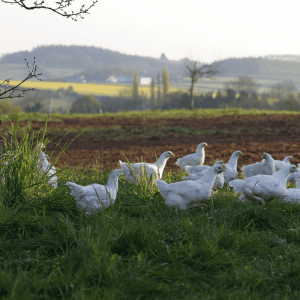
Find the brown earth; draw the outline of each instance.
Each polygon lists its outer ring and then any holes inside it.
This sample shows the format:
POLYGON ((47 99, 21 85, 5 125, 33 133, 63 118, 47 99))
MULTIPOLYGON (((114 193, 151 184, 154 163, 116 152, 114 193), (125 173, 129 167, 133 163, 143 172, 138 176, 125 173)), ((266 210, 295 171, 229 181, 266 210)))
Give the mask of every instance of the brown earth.
MULTIPOLYGON (((279 114, 275 115, 236 115, 231 116, 192 118, 146 118, 109 117, 64 119, 60 122, 48 122, 47 133, 54 129, 62 132, 61 136, 50 134, 45 135, 48 139, 53 141, 48 144, 46 153, 50 156, 53 150, 52 162, 56 157, 59 151, 55 150, 55 142, 61 146, 73 139, 77 134, 68 134, 62 139, 63 133, 70 129, 99 128, 119 127, 124 129, 129 127, 138 129, 134 139, 122 139, 107 137, 96 138, 84 133, 73 141, 58 161, 58 165, 68 165, 73 168, 78 163, 86 162, 86 167, 99 165, 100 155, 100 148, 102 148, 102 167, 117 168, 119 159, 125 161, 125 155, 130 162, 136 162, 142 159, 148 162, 154 162, 162 152, 169 150, 175 154, 175 158, 170 158, 167 164, 166 170, 180 170, 175 164, 176 159, 191 153, 195 153, 198 143, 205 142, 210 146, 206 150, 205 164, 210 164, 214 159, 218 158, 227 162, 233 151, 240 150, 245 154, 239 158, 239 169, 242 165, 253 163, 261 160, 261 155, 265 152, 269 153, 276 159, 282 159, 288 155, 293 156, 292 163, 296 164, 300 163, 300 139, 299 135, 300 115, 279 114), (213 134, 182 136, 169 134, 165 138, 155 135, 145 138, 138 133, 140 128, 158 128, 158 126, 192 128, 204 130, 214 129, 231 131, 230 135, 218 132, 213 134), (233 134, 237 129, 242 127, 248 129, 244 132, 233 134)), ((44 127, 44 123, 33 121, 31 126, 37 130, 44 127)), ((0 128, 10 127, 10 123, 3 122, 0 128)), ((20 127, 25 127, 28 122, 19 122, 20 127)))

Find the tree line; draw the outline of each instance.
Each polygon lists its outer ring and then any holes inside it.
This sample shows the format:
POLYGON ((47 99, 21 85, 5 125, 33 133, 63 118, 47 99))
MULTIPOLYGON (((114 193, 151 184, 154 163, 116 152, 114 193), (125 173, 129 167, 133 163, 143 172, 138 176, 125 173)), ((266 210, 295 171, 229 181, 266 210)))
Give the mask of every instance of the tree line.
MULTIPOLYGON (((13 99, 16 105, 12 105, 11 98, 0 102, 0 112, 4 114, 23 112, 49 112, 49 105, 47 110, 45 99, 61 99, 62 106, 51 112, 60 113, 93 113, 144 110, 157 110, 178 109, 182 108, 191 109, 191 86, 188 90, 171 91, 167 69, 164 66, 162 72, 157 74, 157 78, 152 78, 150 86, 150 96, 145 95, 139 88, 138 75, 137 69, 135 72, 135 79, 133 85, 124 89, 118 96, 114 97, 103 96, 99 97, 91 95, 79 95, 70 87, 67 89, 60 89, 56 91, 44 90, 27 91, 27 94, 22 98, 13 99), (68 102, 67 106, 64 104, 68 102)), ((261 87, 257 81, 247 76, 239 76, 237 79, 226 83, 223 91, 202 93, 193 95, 193 108, 230 108, 234 107, 248 109, 256 108, 259 109, 282 110, 289 110, 300 111, 300 94, 296 89, 294 83, 290 81, 278 82, 272 86, 269 90, 260 92, 261 87)))

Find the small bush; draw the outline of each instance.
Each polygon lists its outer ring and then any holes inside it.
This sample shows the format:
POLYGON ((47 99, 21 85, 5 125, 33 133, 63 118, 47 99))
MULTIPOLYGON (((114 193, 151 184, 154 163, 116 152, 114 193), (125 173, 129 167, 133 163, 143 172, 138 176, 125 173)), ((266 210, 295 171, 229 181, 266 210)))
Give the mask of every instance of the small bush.
POLYGON ((13 105, 10 99, 6 99, 8 100, 4 100, 0 101, 0 113, 3 114, 15 114, 23 112, 22 108, 18 106, 13 105))
POLYGON ((70 111, 70 113, 77 113, 81 114, 92 113, 99 113, 101 105, 97 99, 92 95, 85 95, 78 98, 77 99, 72 105, 70 111))

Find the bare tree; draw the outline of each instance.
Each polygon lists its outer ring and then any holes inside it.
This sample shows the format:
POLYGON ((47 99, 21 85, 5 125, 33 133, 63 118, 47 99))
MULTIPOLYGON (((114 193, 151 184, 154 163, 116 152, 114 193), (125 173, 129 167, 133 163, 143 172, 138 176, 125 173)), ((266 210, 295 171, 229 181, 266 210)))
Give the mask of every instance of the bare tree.
POLYGON ((28 69, 28 73, 27 77, 20 82, 20 83, 15 86, 11 87, 9 87, 10 79, 7 79, 0 83, 0 100, 10 98, 20 97, 24 97, 24 94, 26 91, 33 90, 33 88, 29 89, 19 89, 19 86, 26 81, 32 78, 35 78, 41 81, 41 79, 37 77, 43 74, 37 74, 37 66, 35 60, 35 56, 33 64, 32 69, 30 67, 26 59, 25 57, 25 59, 28 69), (5 87, 1 89, 1 86, 5 87))
POLYGON ((25 4, 25 0, 2 0, 3 3, 12 4, 16 4, 25 9, 28 10, 42 9, 49 10, 67 18, 71 18, 72 20, 77 21, 78 16, 82 19, 84 19, 83 15, 85 14, 89 14, 89 10, 93 7, 95 6, 98 1, 99 0, 93 0, 92 4, 86 7, 84 3, 81 7, 80 7, 78 11, 74 12, 74 11, 69 12, 69 7, 73 5, 75 1, 76 0, 62 0, 52 1, 52 5, 51 6, 45 5, 45 1, 48 1, 46 0, 35 0, 32 5, 25 4))
POLYGON ((186 59, 184 65, 184 72, 191 80, 191 86, 189 90, 190 94, 191 108, 191 110, 194 110, 194 86, 196 82, 200 79, 204 77, 208 78, 212 78, 216 75, 220 73, 215 62, 211 64, 202 64, 199 62, 194 60, 190 60, 186 59))

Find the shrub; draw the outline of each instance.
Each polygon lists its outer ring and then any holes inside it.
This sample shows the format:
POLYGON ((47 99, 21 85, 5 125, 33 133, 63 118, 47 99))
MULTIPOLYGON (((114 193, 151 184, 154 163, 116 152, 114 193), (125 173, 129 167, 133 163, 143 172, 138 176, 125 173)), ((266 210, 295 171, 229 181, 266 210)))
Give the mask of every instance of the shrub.
POLYGON ((99 113, 101 105, 97 99, 92 95, 85 95, 76 99, 76 100, 72 105, 70 111, 70 113, 77 113, 81 114, 92 113, 99 113))
POLYGON ((4 100, 0 101, 0 113, 3 114, 14 114, 23 112, 22 108, 18 106, 13 105, 10 99, 6 99, 8 100, 4 100))
POLYGON ((44 105, 41 98, 35 98, 31 99, 26 99, 19 105, 22 107, 23 111, 27 113, 30 112, 40 112, 44 105))

